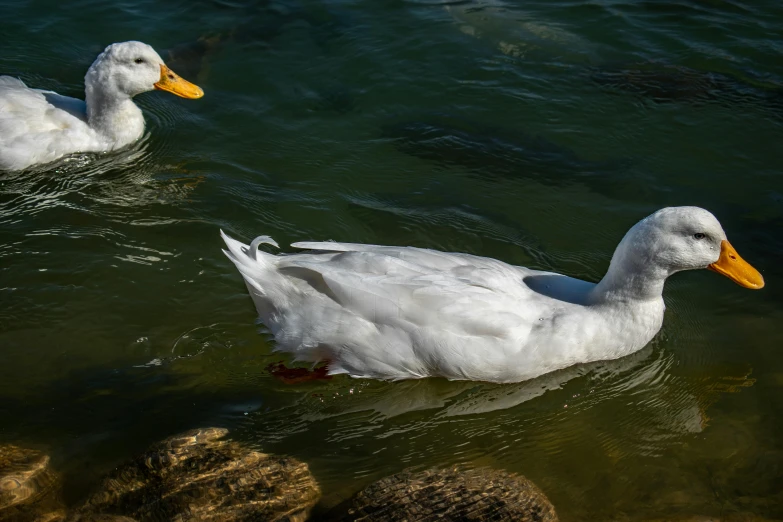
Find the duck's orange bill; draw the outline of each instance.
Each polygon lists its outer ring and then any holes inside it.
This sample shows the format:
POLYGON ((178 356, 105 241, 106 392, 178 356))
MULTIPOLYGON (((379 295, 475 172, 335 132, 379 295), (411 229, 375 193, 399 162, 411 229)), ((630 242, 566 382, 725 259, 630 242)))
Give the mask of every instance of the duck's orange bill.
POLYGON ((736 283, 746 288, 755 289, 759 289, 763 288, 765 284, 762 275, 748 263, 740 257, 734 248, 726 239, 721 242, 721 249, 720 256, 717 262, 710 264, 707 268, 727 277, 736 283))
POLYGON ((165 65, 160 64, 161 72, 160 80, 153 85, 157 89, 169 92, 184 98, 195 99, 202 97, 204 94, 203 90, 199 87, 183 79, 165 65))

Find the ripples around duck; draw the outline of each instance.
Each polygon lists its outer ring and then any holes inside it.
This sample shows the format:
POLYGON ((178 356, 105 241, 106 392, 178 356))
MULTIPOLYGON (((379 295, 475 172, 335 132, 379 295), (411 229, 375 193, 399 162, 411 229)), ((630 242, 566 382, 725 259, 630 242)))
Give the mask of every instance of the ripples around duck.
POLYGON ((390 383, 369 382, 338 378, 327 384, 296 391, 268 383, 288 398, 278 407, 241 413, 238 436, 265 448, 298 448, 297 455, 309 461, 328 490, 342 491, 348 484, 365 483, 391 473, 401 465, 427 467, 447 463, 493 464, 545 482, 570 481, 573 455, 580 455, 580 466, 608 460, 624 466, 640 456, 655 458, 663 455, 683 437, 701 433, 708 424, 707 408, 725 391, 731 391, 728 382, 740 387, 752 384, 745 375, 728 375, 696 381, 672 372, 672 367, 679 364, 675 355, 656 343, 637 353, 623 359, 569 368, 528 382, 508 385, 445 381, 436 379, 390 383))

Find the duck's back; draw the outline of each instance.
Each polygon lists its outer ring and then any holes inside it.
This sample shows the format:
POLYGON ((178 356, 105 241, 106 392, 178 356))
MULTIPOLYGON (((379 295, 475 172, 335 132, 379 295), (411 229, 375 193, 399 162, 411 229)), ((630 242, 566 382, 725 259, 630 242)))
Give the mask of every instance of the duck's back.
MULTIPOLYGON (((530 289, 523 281, 526 276, 541 273, 482 257, 414 248, 337 243, 296 243, 292 246, 312 252, 276 256, 256 251, 256 245, 246 246, 224 236, 229 249, 227 253, 243 275, 262 320, 274 334, 279 348, 307 361, 330 360, 331 373, 348 373, 353 376, 392 379, 440 376, 455 379, 506 381, 518 380, 525 370, 509 362, 540 364, 534 350, 526 353, 531 332, 538 324, 538 313, 552 306, 552 299, 530 289)), ((539 373, 540 366, 530 372, 539 373)))
POLYGON ((96 135, 86 122, 86 109, 83 101, 59 95, 53 92, 31 89, 18 79, 7 76, 0 76, 0 169, 22 169, 32 164, 52 161, 66 154, 77 151, 94 150, 97 144, 96 135))

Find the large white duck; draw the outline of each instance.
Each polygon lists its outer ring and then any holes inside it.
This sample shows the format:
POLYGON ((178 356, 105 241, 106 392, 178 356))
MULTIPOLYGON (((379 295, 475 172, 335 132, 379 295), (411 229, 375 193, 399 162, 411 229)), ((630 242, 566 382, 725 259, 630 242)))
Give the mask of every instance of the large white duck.
POLYGON ((353 377, 395 380, 439 376, 456 380, 477 380, 503 383, 522 381, 578 363, 620 358, 643 348, 661 328, 665 307, 662 295, 665 279, 681 270, 709 268, 748 288, 759 289, 765 285, 761 274, 741 258, 728 241, 719 221, 709 212, 697 207, 672 207, 659 210, 633 226, 617 246, 605 277, 596 284, 553 273, 513 266, 494 259, 408 247, 395 247, 329 242, 302 242, 291 245, 309 252, 275 256, 258 250, 260 243, 277 244, 263 235, 247 246, 221 233, 228 249, 225 253, 241 272, 262 321, 273 333, 279 350, 292 353, 298 361, 327 361, 328 374, 348 374, 353 377))
POLYGON ((144 132, 145 122, 141 111, 131 99, 138 94, 156 89, 167 91, 186 98, 199 98, 204 95, 201 88, 181 78, 168 68, 152 47, 140 42, 131 41, 109 45, 97 58, 85 76, 86 101, 27 87, 21 80, 7 76, 0 76, 0 170, 20 170, 35 164, 49 163, 65 155, 77 152, 104 152, 121 148, 141 138, 144 132))

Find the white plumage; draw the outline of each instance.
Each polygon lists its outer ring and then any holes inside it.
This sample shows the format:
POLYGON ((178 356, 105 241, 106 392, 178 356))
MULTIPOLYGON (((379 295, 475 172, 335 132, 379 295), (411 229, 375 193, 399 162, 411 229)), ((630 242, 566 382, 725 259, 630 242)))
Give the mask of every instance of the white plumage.
POLYGON ((618 246, 607 274, 598 285, 557 274, 509 265, 497 260, 459 253, 445 253, 426 249, 327 242, 302 242, 291 245, 309 252, 275 256, 258 250, 260 243, 276 244, 267 236, 258 237, 249 247, 221 233, 228 248, 225 252, 242 274, 261 319, 273 333, 279 350, 292 353, 298 361, 329 361, 329 373, 392 380, 433 376, 497 382, 518 382, 578 363, 619 358, 643 348, 660 329, 664 310, 662 291, 665 278, 680 270, 709 267, 722 272, 744 286, 759 289, 763 284, 762 276, 735 254, 716 218, 708 212, 695 206, 662 209, 634 226, 618 246))
POLYGON ((166 90, 183 97, 196 98, 203 96, 203 90, 179 77, 167 68, 158 54, 149 46, 140 42, 125 42, 108 46, 94 62, 85 76, 86 102, 47 91, 27 87, 21 80, 7 76, 0 76, 0 170, 20 170, 36 164, 48 163, 68 154, 79 152, 104 152, 121 148, 141 138, 145 124, 141 111, 132 101, 132 96, 155 89, 166 90))

